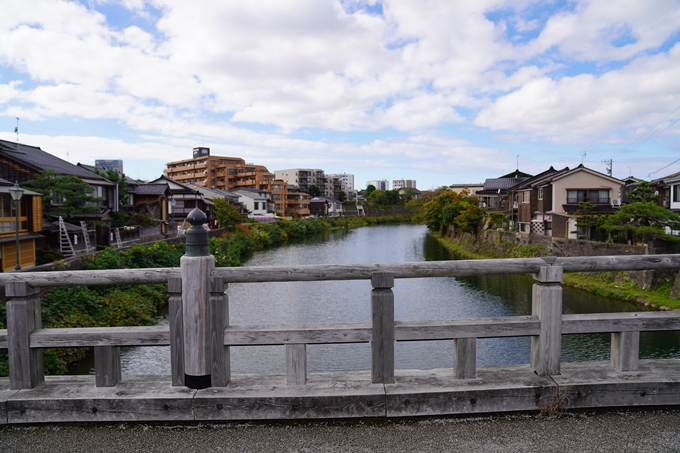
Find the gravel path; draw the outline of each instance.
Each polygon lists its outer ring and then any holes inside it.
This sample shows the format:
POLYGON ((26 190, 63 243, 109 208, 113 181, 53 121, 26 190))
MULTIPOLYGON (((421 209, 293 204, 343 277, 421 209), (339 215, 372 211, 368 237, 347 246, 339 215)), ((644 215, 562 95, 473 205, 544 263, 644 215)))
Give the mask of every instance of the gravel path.
POLYGON ((517 415, 464 418, 431 418, 414 420, 281 423, 241 423, 178 425, 123 424, 107 425, 7 427, 0 428, 0 451, 33 453, 63 451, 80 452, 395 452, 555 452, 680 452, 680 410, 628 410, 570 413, 555 417, 536 415, 517 415))

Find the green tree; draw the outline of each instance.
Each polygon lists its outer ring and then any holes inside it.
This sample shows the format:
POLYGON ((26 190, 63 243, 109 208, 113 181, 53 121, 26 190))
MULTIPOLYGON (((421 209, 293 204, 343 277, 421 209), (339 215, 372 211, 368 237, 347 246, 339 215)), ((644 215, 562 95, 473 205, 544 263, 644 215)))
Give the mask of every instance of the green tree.
POLYGON ((424 221, 428 229, 435 231, 444 231, 446 227, 453 225, 464 232, 475 234, 482 223, 484 218, 485 210, 479 207, 478 198, 465 191, 458 193, 450 191, 444 191, 423 205, 424 213, 424 221))
POLYGON ((220 227, 225 228, 229 228, 242 222, 243 218, 238 207, 229 203, 223 198, 216 198, 213 200, 214 204, 214 208, 215 216, 219 223, 220 227))
POLYGON ((320 189, 315 185, 310 185, 308 188, 307 192, 310 197, 317 197, 321 195, 322 195, 320 189))
POLYGON ((369 184, 366 189, 366 191, 365 195, 367 199, 371 194, 373 192, 377 189, 376 188, 374 185, 370 184, 369 184))
POLYGON ((389 204, 389 200, 388 196, 385 191, 377 189, 371 192, 367 197, 367 200, 372 204, 376 206, 385 206, 389 204))
POLYGON ((339 191, 338 194, 338 200, 341 202, 343 202, 347 200, 346 192, 344 191, 339 191))
POLYGON ((99 207, 93 204, 101 199, 92 195, 93 187, 76 176, 65 176, 51 169, 41 171, 34 179, 25 182, 25 187, 42 194, 43 208, 44 215, 55 217, 61 216, 68 219, 84 214, 99 212, 99 207))
POLYGON ((578 228, 582 228, 588 240, 592 240, 592 228, 598 225, 598 221, 601 216, 597 214, 597 207, 588 201, 586 202, 579 202, 579 208, 573 213, 577 216, 576 223, 578 228))
POLYGON ((644 203, 656 203, 658 199, 658 195, 653 188, 649 182, 645 181, 640 181, 635 187, 627 196, 631 203, 641 202, 644 203))
POLYGON ((397 205, 401 203, 401 198, 398 190, 387 190, 389 191, 385 191, 385 193, 387 197, 387 204, 390 205, 397 205))
POLYGON ((632 235, 632 239, 642 238, 663 237, 669 240, 678 241, 677 237, 666 234, 666 228, 673 230, 680 230, 680 215, 673 212, 652 202, 636 202, 622 206, 616 213, 603 218, 599 225, 603 230, 612 232, 616 231, 627 232, 632 235))

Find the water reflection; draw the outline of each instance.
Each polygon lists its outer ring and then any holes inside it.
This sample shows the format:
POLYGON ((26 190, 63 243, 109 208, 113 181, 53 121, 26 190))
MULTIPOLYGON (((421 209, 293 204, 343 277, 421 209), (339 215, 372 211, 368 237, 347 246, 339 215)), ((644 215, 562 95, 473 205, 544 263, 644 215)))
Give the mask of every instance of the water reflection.
MULTIPOLYGON (((230 321, 232 325, 370 322, 370 283, 366 281, 345 282, 307 282, 232 284, 228 289, 230 300, 230 321)), ((412 225, 389 225, 327 232, 254 254, 245 261, 245 266, 398 262, 454 259, 450 252, 428 235, 425 227, 412 225)), ((456 278, 402 279, 395 282, 395 320, 415 320, 526 315, 531 314, 531 277, 510 275, 456 278)), ((308 371, 370 370, 370 347, 366 344, 342 344, 338 345, 308 345, 308 371)), ((395 348, 395 364, 398 369, 416 368, 427 369, 453 366, 453 341, 428 341, 424 342, 398 342, 395 348)), ((285 373, 285 351, 283 346, 232 347, 232 373, 285 373)), ((502 338, 498 339, 479 339, 477 346, 477 362, 479 366, 529 363, 530 338, 502 338)), ((123 352, 123 374, 169 374, 169 348, 129 348, 123 352)), ((609 360, 610 335, 563 336, 563 361, 609 360)), ((642 311, 641 307, 566 288, 564 292, 564 313, 580 313, 626 311, 642 311)), ((676 332, 664 333, 642 333, 641 338, 641 358, 680 357, 680 340, 676 332)))

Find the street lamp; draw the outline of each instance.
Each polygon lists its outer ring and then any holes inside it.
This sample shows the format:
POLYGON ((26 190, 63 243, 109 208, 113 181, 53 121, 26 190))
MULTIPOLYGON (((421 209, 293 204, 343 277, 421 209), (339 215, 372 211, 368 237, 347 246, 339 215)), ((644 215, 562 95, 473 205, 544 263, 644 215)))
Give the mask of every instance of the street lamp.
POLYGON ((24 190, 19 187, 18 182, 15 181, 14 187, 9 190, 12 198, 15 212, 16 216, 16 226, 15 230, 16 236, 16 263, 15 270, 21 270, 20 261, 20 254, 19 231, 19 201, 21 200, 24 190))
POLYGON ((177 200, 174 199, 174 196, 171 196, 171 210, 172 220, 172 224, 175 225, 175 207, 177 203, 177 200))

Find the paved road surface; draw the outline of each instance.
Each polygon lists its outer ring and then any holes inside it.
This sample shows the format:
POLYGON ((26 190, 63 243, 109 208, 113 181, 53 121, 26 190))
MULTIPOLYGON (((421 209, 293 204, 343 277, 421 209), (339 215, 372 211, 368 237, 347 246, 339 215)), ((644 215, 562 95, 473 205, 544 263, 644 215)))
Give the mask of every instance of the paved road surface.
POLYGON ((536 415, 520 415, 453 418, 436 418, 374 422, 369 421, 281 423, 245 423, 178 425, 122 424, 108 425, 0 427, 0 452, 28 452, 32 453, 65 451, 82 452, 302 452, 504 452, 618 452, 680 452, 680 409, 674 410, 619 410, 615 411, 570 413, 555 417, 536 415))

